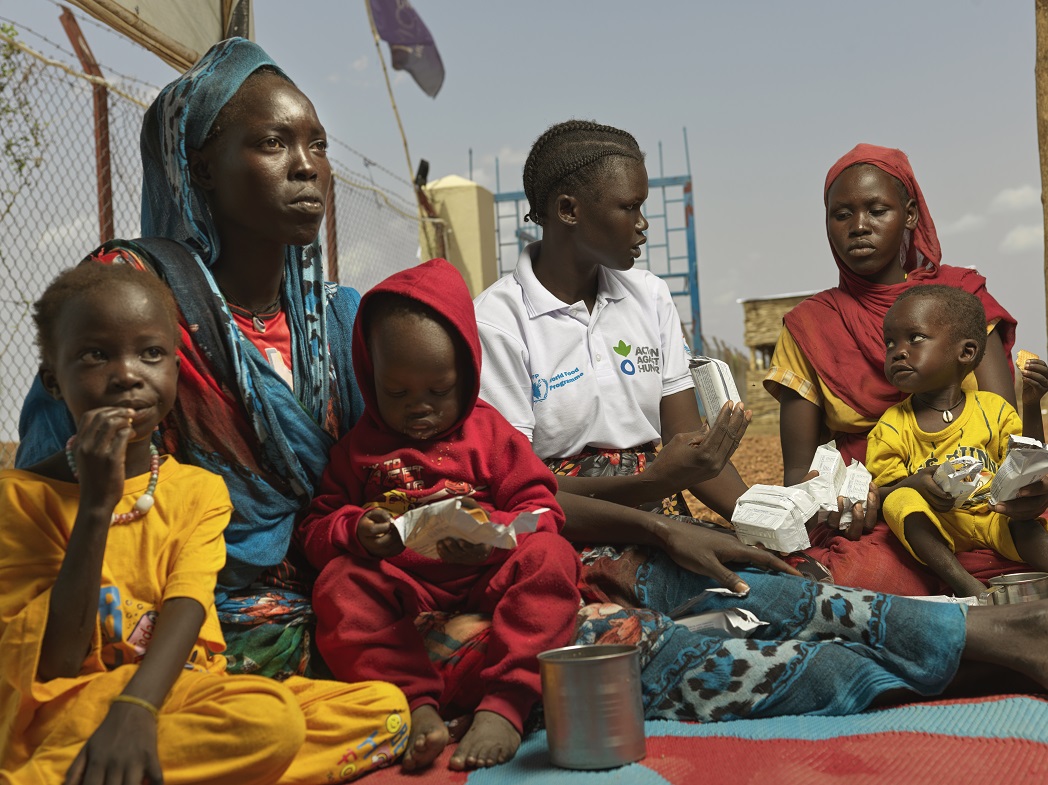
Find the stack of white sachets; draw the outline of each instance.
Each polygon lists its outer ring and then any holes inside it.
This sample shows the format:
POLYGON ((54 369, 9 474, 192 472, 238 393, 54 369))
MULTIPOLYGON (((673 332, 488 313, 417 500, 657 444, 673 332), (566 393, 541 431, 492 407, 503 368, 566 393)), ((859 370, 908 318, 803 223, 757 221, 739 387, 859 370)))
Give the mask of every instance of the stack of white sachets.
POLYGON ((782 552, 801 550, 810 546, 806 525, 817 514, 820 521, 825 521, 830 513, 838 510, 838 496, 846 499, 846 512, 842 514, 840 528, 846 528, 852 521, 851 507, 858 503, 865 504, 872 476, 858 460, 845 467, 843 456, 831 442, 818 448, 810 468, 818 472, 818 476, 792 487, 754 485, 738 499, 731 521, 741 542, 748 544, 760 544, 769 549, 782 552))
POLYGON ((702 407, 704 416, 712 423, 726 402, 738 403, 741 399, 729 367, 725 362, 709 357, 692 355, 689 359, 689 367, 695 386, 697 398, 702 407))
POLYGON ((819 522, 825 522, 829 514, 838 510, 838 497, 845 498, 845 506, 839 522, 839 529, 846 529, 852 522, 852 509, 854 505, 860 503, 864 505, 867 499, 872 476, 863 464, 853 459, 851 465, 846 467, 841 453, 836 448, 834 441, 818 447, 809 471, 818 471, 818 476, 799 485, 809 491, 819 503, 819 522))
POLYGON ((745 544, 755 545, 759 544, 771 550, 782 552, 791 552, 811 547, 805 523, 818 512, 819 505, 815 498, 803 488, 762 485, 753 485, 738 499, 731 519, 739 540, 745 544))

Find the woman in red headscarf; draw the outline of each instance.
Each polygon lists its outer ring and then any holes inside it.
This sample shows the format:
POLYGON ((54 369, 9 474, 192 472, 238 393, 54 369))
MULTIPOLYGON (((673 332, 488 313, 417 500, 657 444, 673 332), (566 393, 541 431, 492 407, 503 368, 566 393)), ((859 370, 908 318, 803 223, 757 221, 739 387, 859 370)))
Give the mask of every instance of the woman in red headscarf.
MULTIPOLYGON (((824 191, 827 233, 840 277, 838 286, 806 299, 787 314, 764 386, 780 403, 780 435, 783 453, 785 485, 803 480, 818 445, 833 438, 848 463, 853 457, 865 463, 866 435, 887 409, 906 397, 884 377, 883 316, 901 292, 913 286, 934 283, 962 288, 978 296, 987 314, 988 343, 984 359, 964 386, 992 391, 1016 404, 1009 357, 1015 334, 1016 320, 987 292, 985 278, 972 269, 940 265, 941 253, 935 227, 906 155, 901 151, 861 143, 839 160, 827 174, 824 191)), ((934 575, 915 563, 881 522, 857 542, 836 535, 836 528, 820 527, 811 533, 813 546, 808 553, 830 569, 836 583, 901 594, 940 593, 941 587, 934 575)), ((985 578, 1004 571, 1006 566, 989 551, 967 553, 969 572, 985 578)), ((1024 505, 1034 507, 1046 489, 1029 487, 1024 505)), ((861 532, 856 525, 851 536, 857 541, 861 532)))

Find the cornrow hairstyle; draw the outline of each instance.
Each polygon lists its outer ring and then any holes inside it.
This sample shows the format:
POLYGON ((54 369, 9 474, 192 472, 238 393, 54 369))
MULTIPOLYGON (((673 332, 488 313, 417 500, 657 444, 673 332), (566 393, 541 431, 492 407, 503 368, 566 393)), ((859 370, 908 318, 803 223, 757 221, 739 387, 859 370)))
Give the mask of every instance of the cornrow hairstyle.
POLYGON ((984 354, 987 340, 987 322, 984 308, 981 302, 975 295, 960 288, 938 284, 912 286, 901 294, 893 305, 915 297, 927 297, 935 299, 936 316, 940 324, 949 329, 953 340, 974 340, 978 347, 976 355, 971 367, 977 367, 984 354))
POLYGON ((49 285, 33 307, 33 320, 37 331, 36 342, 43 362, 49 362, 56 352, 61 336, 56 335, 55 328, 61 313, 69 304, 97 291, 109 292, 115 284, 126 283, 139 287, 151 300, 161 305, 178 340, 179 310, 170 288, 155 275, 126 264, 105 264, 98 262, 85 262, 59 274, 49 285))
POLYGON ((592 192, 592 187, 607 172, 609 159, 620 157, 643 163, 644 155, 634 137, 626 131, 591 121, 570 120, 549 127, 533 144, 523 169, 524 190, 529 202, 529 211, 524 217, 540 226, 544 224, 549 199, 559 193, 582 191, 588 195, 592 192))

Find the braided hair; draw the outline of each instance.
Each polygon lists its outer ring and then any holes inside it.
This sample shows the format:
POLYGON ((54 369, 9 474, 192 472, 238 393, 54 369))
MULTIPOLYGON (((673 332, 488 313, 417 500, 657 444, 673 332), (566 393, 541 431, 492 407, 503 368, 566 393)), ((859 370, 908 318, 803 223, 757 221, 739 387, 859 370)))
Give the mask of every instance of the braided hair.
POLYGON ((529 202, 529 211, 524 218, 540 225, 544 225, 548 201, 553 194, 581 191, 589 197, 593 187, 610 168, 610 160, 614 157, 622 157, 642 163, 645 158, 635 138, 624 130, 586 120, 570 120, 549 127, 534 143, 524 166, 523 176, 525 193, 529 202))

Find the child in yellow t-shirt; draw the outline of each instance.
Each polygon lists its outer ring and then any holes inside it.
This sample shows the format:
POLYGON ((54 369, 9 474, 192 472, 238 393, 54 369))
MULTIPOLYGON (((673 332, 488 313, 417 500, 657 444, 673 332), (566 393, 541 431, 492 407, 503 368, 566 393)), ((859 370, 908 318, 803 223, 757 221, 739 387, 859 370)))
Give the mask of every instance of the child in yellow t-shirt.
POLYGON ((70 783, 175 781, 201 783, 343 782, 393 760, 406 746, 410 713, 400 689, 382 682, 347 684, 294 677, 281 683, 263 677, 227 675, 213 596, 217 573, 226 559, 223 535, 232 507, 221 477, 158 454, 150 436, 173 405, 178 371, 178 311, 169 289, 156 277, 128 266, 88 263, 59 275, 36 305, 35 316, 42 359, 40 375, 48 392, 65 403, 79 426, 66 449, 25 470, 0 471, 0 700, 0 785, 70 783))
POLYGON ((1044 441, 1039 401, 1048 389, 1048 366, 1040 359, 1027 360, 1023 370, 1023 421, 1009 403, 994 393, 961 389, 961 382, 981 361, 986 344, 985 315, 980 300, 962 289, 928 284, 906 290, 889 309, 884 319, 885 373, 891 383, 911 396, 887 411, 868 436, 867 465, 882 493, 884 519, 914 557, 931 569, 960 596, 974 596, 984 589, 983 584, 962 568, 954 553, 988 547, 1010 560, 1024 561, 1038 569, 1048 570, 1048 533, 1043 520, 1012 521, 987 505, 988 481, 960 508, 954 510, 954 500, 932 479, 937 465, 951 458, 970 455, 984 464, 984 481, 991 478, 1004 458, 1008 436, 1021 432, 1044 441))

